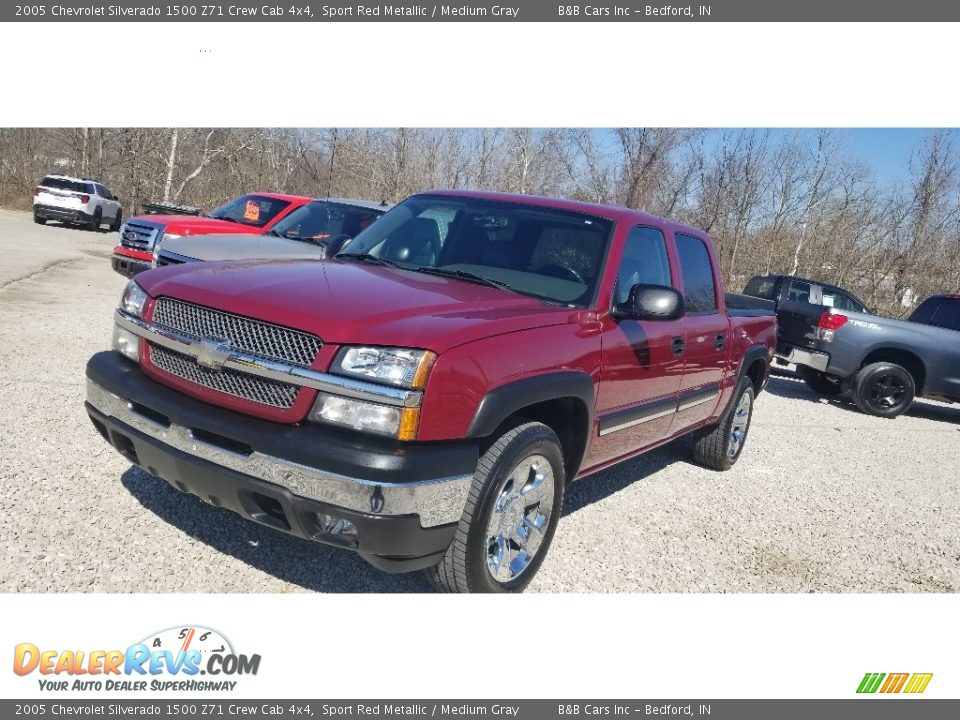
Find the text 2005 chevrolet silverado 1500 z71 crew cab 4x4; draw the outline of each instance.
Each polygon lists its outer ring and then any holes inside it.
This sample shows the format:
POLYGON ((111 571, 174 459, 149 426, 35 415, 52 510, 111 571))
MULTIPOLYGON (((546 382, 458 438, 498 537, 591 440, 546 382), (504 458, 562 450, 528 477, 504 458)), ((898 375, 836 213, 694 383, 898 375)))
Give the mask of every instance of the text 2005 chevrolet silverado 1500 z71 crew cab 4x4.
POLYGON ((127 277, 131 277, 150 268, 155 260, 155 249, 165 239, 171 240, 185 236, 219 233, 242 234, 259 234, 267 232, 277 223, 296 209, 313 201, 308 197, 267 193, 252 193, 233 200, 203 216, 187 215, 148 215, 131 218, 120 227, 111 262, 113 270, 127 277))
POLYGON ((354 549, 377 567, 397 571, 427 568, 437 587, 455 591, 516 591, 527 585, 543 559, 558 522, 565 484, 691 432, 696 457, 711 468, 728 469, 743 451, 755 397, 766 381, 775 339, 775 317, 765 301, 724 294, 710 240, 701 231, 631 210, 525 196, 446 191, 413 196, 390 211, 330 260, 196 263, 164 267, 140 275, 125 291, 115 318, 114 348, 90 358, 86 409, 100 433, 126 458, 177 487, 256 521, 300 536, 354 549))

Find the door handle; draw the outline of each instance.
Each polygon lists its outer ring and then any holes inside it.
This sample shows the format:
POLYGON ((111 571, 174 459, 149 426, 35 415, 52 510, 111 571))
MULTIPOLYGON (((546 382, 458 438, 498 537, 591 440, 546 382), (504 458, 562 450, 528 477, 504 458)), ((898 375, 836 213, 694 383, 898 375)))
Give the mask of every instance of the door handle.
POLYGON ((675 356, 679 356, 683 354, 685 347, 685 340, 681 337, 677 336, 672 338, 672 354, 675 356))
POLYGON ((725 334, 718 334, 715 338, 715 350, 722 350, 725 345, 725 334))

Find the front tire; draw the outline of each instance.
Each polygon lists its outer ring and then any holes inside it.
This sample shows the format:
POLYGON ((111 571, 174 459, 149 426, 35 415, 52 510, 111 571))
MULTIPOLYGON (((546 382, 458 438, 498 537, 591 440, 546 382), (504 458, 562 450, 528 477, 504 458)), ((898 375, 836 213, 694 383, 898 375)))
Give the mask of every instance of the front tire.
POLYGON ((530 582, 545 558, 559 519, 565 481, 565 472, 560 442, 553 430, 541 423, 529 422, 518 426, 503 434, 480 459, 466 504, 452 543, 440 563, 426 572, 437 590, 448 592, 521 592, 530 582))
POLYGON ((706 467, 721 471, 729 470, 738 460, 746 441, 752 418, 752 411, 755 395, 751 380, 745 377, 741 379, 737 387, 729 410, 718 424, 695 439, 693 447, 694 458, 696 462, 706 467))
POLYGON ((798 373, 808 387, 815 393, 824 397, 835 397, 841 394, 842 389, 839 381, 833 381, 830 376, 807 366, 798 366, 798 373))
POLYGON ((864 413, 880 417, 889 418, 897 417, 909 408, 915 396, 916 388, 912 375, 901 366, 893 363, 878 362, 866 366, 857 373, 854 383, 853 396, 856 406, 864 413))

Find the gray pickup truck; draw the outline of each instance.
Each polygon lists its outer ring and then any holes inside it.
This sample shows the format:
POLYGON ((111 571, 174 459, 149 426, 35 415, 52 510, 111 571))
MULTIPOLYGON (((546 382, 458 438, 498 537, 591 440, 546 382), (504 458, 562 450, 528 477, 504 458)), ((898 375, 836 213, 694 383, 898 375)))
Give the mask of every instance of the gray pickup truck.
POLYGON ((333 255, 355 236, 383 215, 393 204, 356 199, 325 198, 304 205, 294 210, 263 234, 216 234, 179 236, 154 243, 152 267, 157 267, 199 261, 282 259, 288 260, 324 259, 333 255))
MULTIPOLYGON (((891 418, 900 415, 909 408, 916 396, 950 402, 960 402, 960 294, 935 295, 922 302, 906 322, 841 307, 799 301, 795 298, 778 303, 778 322, 782 311, 790 315, 789 322, 779 322, 777 356, 797 365, 799 374, 814 391, 826 396, 834 396, 850 389, 857 408, 868 414, 891 418)), ((745 294, 754 294, 751 281, 745 290, 745 294)))

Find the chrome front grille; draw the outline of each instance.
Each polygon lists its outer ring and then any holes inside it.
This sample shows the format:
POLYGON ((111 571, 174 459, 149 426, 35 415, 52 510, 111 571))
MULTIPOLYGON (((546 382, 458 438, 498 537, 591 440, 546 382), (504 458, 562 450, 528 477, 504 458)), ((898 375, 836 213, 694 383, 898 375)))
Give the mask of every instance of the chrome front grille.
POLYGON ((119 237, 120 245, 131 249, 150 252, 153 248, 155 242, 161 230, 161 227, 151 224, 138 223, 129 221, 120 228, 119 237))
POLYGON ((152 320, 156 324, 168 327, 201 339, 229 342, 233 349, 268 359, 276 360, 306 368, 310 366, 323 343, 315 335, 169 298, 162 297, 157 300, 152 320))
POLYGON ((153 364, 159 369, 195 384, 246 400, 281 409, 288 409, 293 406, 300 388, 298 386, 265 379, 227 369, 217 371, 207 369, 199 365, 193 358, 167 349, 153 343, 150 347, 150 357, 153 364))

